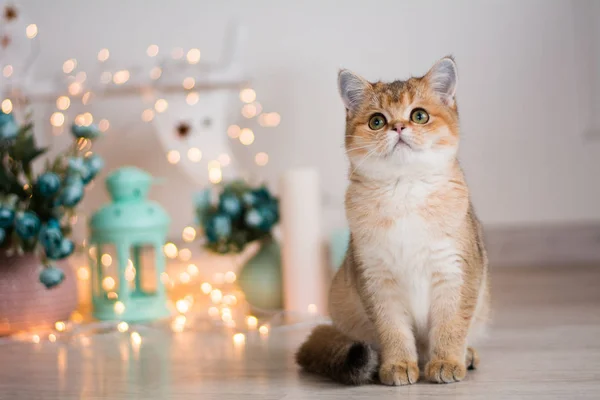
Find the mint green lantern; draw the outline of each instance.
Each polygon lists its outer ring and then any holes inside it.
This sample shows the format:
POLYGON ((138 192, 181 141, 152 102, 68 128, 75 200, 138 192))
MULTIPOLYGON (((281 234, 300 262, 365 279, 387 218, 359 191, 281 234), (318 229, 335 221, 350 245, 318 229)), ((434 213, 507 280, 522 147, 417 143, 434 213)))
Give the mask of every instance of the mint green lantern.
POLYGON ((104 206, 93 215, 90 222, 91 237, 90 244, 96 251, 90 251, 93 315, 100 320, 122 320, 132 322, 159 319, 169 316, 165 286, 160 279, 165 270, 166 259, 163 250, 170 222, 170 218, 159 204, 147 199, 147 194, 154 180, 151 175, 135 167, 123 167, 110 174, 106 180, 106 187, 113 201, 104 206), (109 274, 108 267, 114 269, 113 274, 109 274))

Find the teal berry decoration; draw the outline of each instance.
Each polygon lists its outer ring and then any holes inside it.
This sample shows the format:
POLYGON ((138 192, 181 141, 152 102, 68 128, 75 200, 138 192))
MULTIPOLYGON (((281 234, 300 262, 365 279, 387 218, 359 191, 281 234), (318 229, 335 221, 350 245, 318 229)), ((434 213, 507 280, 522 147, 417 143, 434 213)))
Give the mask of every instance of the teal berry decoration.
POLYGON ((40 230, 39 236, 39 240, 42 245, 47 252, 51 251, 60 247, 63 239, 63 235, 60 228, 60 224, 56 220, 52 219, 42 226, 40 230))
POLYGON ((11 120, 0 126, 0 139, 9 140, 16 138, 17 134, 18 134, 19 128, 15 121, 11 120))
POLYGON ((208 217, 206 223, 205 232, 208 239, 211 243, 215 243, 221 240, 227 239, 231 235, 232 229, 231 219, 228 215, 219 213, 208 217))
POLYGON ((29 211, 25 211, 20 215, 18 215, 15 221, 15 230, 18 236, 23 239, 26 240, 34 238, 38 233, 41 227, 41 223, 39 217, 33 212, 29 211))
POLYGON ((84 185, 83 181, 80 177, 79 179, 68 179, 67 184, 63 189, 60 194, 59 204, 60 204, 66 207, 73 207, 77 205, 82 199, 84 194, 84 185))
POLYGON ((99 156, 95 154, 94 154, 84 159, 84 161, 87 168, 91 173, 93 178, 94 177, 98 174, 98 173, 104 166, 104 160, 99 156))
POLYGON ((98 127, 94 124, 87 126, 73 124, 71 128, 72 135, 79 139, 94 139, 101 135, 101 132, 98 127))
POLYGON ((39 176, 36 183, 35 188, 40 195, 45 198, 49 198, 53 196, 60 190, 61 184, 60 177, 56 173, 52 172, 46 172, 39 176))
POLYGON ((15 214, 14 210, 11 209, 7 207, 0 207, 0 228, 5 229, 11 228, 12 227, 14 222, 15 214))
POLYGON ((248 207, 252 207, 257 203, 258 199, 253 192, 249 191, 246 192, 242 194, 242 198, 244 205, 248 207))
POLYGON ((14 116, 10 113, 7 114, 2 111, 0 111, 0 126, 2 126, 11 121, 14 121, 14 116))
POLYGON ((242 213, 243 208, 240 199, 234 194, 225 192, 220 196, 219 203, 219 211, 230 216, 234 220, 240 217, 242 213))
POLYGON ((39 278, 40 282, 48 289, 55 287, 61 283, 65 278, 64 272, 60 269, 53 266, 48 266, 41 271, 39 278))
POLYGON ((6 239, 7 234, 5 229, 4 228, 0 228, 0 245, 2 245, 6 239))

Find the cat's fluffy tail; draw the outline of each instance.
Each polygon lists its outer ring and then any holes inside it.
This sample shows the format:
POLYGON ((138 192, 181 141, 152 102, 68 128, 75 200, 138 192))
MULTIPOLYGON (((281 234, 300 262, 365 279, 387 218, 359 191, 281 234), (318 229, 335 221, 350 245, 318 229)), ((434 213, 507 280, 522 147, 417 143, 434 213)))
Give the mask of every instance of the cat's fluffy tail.
POLYGON ((296 354, 296 362, 308 372, 323 375, 343 384, 354 385, 365 384, 371 382, 376 374, 379 362, 377 352, 366 343, 354 341, 330 325, 321 325, 316 327, 308 338, 302 345, 296 354))

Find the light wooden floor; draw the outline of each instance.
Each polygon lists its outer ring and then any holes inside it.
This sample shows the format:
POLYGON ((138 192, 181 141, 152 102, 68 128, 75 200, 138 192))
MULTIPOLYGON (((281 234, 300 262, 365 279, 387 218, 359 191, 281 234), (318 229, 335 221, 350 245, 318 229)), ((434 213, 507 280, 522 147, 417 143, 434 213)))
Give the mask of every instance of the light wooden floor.
POLYGON ((244 399, 248 400, 303 399, 427 399, 438 398, 495 400, 501 399, 600 399, 600 266, 564 266, 541 268, 502 268, 493 271, 493 286, 495 321, 486 344, 479 348, 482 360, 480 369, 469 374, 464 382, 447 385, 421 383, 408 387, 387 387, 376 385, 352 388, 339 386, 324 379, 300 373, 293 361, 293 352, 306 335, 308 329, 292 329, 272 332, 268 339, 250 335, 242 349, 233 346, 230 336, 189 332, 175 334, 160 330, 143 331, 144 340, 138 352, 133 352, 125 336, 114 333, 93 336, 88 346, 78 345, 17 343, 0 346, 0 399, 101 399, 244 399))

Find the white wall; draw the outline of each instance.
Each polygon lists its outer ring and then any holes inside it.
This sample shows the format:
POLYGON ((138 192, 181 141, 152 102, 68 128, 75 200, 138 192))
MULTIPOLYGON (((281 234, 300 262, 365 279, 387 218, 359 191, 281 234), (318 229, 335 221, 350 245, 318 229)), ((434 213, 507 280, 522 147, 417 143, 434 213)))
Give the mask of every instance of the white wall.
MULTIPOLYGON (((316 164, 322 173, 329 227, 343 224, 342 198, 346 183, 345 159, 342 146, 344 113, 336 91, 336 70, 342 65, 373 79, 393 80, 424 73, 435 60, 451 52, 458 62, 460 78, 458 93, 462 122, 462 161, 479 215, 487 225, 515 225, 554 222, 600 221, 600 141, 586 138, 585 133, 591 119, 590 56, 581 41, 590 31, 571 1, 528 0, 494 1, 259 1, 195 1, 133 0, 57 1, 28 0, 19 2, 39 28, 43 48, 36 72, 40 77, 59 73, 63 61, 72 56, 90 68, 99 48, 109 47, 113 60, 120 60, 124 66, 146 62, 145 49, 152 42, 164 48, 200 47, 206 60, 218 58, 225 24, 234 17, 248 26, 247 64, 262 103, 282 114, 282 123, 276 131, 259 131, 252 151, 236 145, 235 154, 253 171, 276 183, 279 173, 286 168, 316 164), (269 166, 259 169, 250 163, 255 151, 270 152, 269 166)), ((130 108, 117 104, 102 112, 114 123, 108 138, 97 147, 109 161, 109 168, 130 162, 169 179, 169 189, 153 192, 175 217, 174 234, 192 220, 190 181, 166 161, 150 127, 139 121, 140 104, 130 108)), ((85 205, 90 210, 105 201, 101 188, 96 188, 85 205)))

